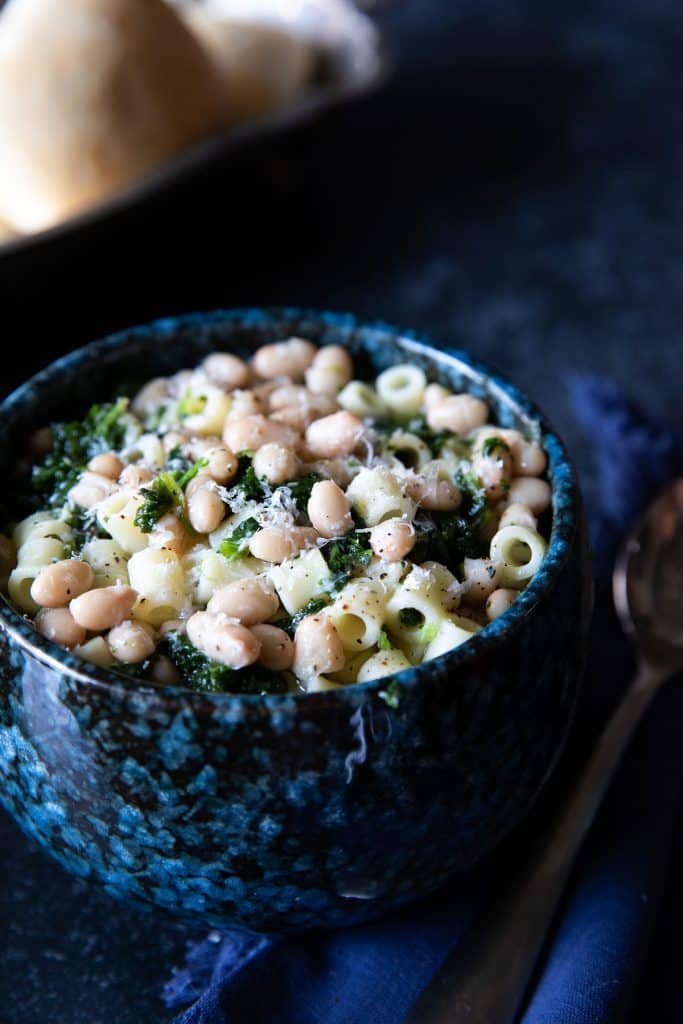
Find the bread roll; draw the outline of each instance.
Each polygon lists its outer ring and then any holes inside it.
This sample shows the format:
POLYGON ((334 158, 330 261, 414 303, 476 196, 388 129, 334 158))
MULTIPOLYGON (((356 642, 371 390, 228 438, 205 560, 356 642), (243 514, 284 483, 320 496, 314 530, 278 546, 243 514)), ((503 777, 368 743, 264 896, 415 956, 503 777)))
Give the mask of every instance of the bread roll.
POLYGON ((164 0, 11 0, 0 16, 0 217, 24 232, 44 229, 110 195, 214 127, 221 118, 221 85, 205 52, 177 14, 164 0))
POLYGON ((182 16, 204 46, 223 82, 227 116, 229 121, 242 121, 262 115, 293 102, 311 78, 315 67, 315 52, 309 41, 273 26, 224 18, 197 4, 190 4, 181 9, 182 16))

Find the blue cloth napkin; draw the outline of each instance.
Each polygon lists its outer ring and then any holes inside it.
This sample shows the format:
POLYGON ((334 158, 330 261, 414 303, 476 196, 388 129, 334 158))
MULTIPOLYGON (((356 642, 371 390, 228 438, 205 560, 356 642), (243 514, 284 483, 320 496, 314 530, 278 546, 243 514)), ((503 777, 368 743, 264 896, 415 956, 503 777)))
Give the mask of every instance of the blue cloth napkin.
MULTIPOLYGON (((632 653, 622 636, 611 605, 609 575, 617 545, 638 512, 662 485, 683 470, 683 451, 662 425, 645 417, 607 381, 578 374, 567 381, 575 415, 595 454, 589 512, 598 583, 596 625, 583 699, 573 737, 556 778, 531 820, 487 862, 434 896, 370 924, 342 931, 283 938, 228 932, 189 942, 185 965, 175 970, 163 993, 168 1008, 190 1006, 175 1019, 178 1024, 400 1024, 455 943, 467 941, 467 928, 485 903, 495 898, 496 884, 516 857, 524 857, 526 842, 577 768, 632 670, 632 653)), ((670 687, 659 697, 638 734, 583 849, 523 1017, 523 1024, 613 1024, 624 1019, 647 941, 667 862, 683 774, 678 723, 683 718, 682 688, 670 687)))

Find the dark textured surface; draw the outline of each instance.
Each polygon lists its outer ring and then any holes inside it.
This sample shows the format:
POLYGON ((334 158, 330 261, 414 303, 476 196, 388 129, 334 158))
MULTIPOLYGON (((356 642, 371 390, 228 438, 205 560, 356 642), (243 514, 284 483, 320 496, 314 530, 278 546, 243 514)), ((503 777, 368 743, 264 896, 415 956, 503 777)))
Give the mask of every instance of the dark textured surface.
MULTIPOLYGON (((143 224, 126 218, 86 240, 0 270, 3 310, 23 315, 20 328, 2 332, 17 357, 5 381, 8 387, 57 353, 118 326, 177 310, 254 302, 293 302, 343 308, 416 326, 498 365, 545 406, 575 450, 589 500, 592 487, 590 445, 571 420, 562 374, 571 366, 590 367, 607 373, 683 431, 681 309, 683 266, 683 153, 681 146, 683 11, 677 0, 607 0, 586 2, 406 0, 382 18, 396 41, 400 71, 384 93, 234 167, 219 169, 147 210, 143 224)), ((184 949, 184 937, 73 884, 2 819, 0 913, 9 952, 0 957, 0 1009, 11 1024, 94 1024, 103 1019, 123 1024, 166 1021, 157 990, 184 949)), ((639 1004, 638 1024, 681 1020, 672 954, 679 944, 680 886, 674 869, 639 1004)))
MULTIPOLYGON (((537 575, 509 612, 448 656, 401 674, 395 709, 383 703, 383 680, 307 696, 243 697, 205 695, 171 688, 155 691, 101 670, 82 680, 83 663, 39 637, 18 612, 3 607, 0 645, 0 803, 75 876, 95 881, 113 896, 148 903, 213 927, 234 925, 267 932, 347 925, 374 917, 441 885, 452 873, 477 863, 521 820, 555 763, 573 716, 586 643, 590 581, 577 483, 565 451, 516 390, 485 372, 381 328, 359 326, 350 317, 252 311, 172 320, 118 335, 65 358, 29 383, 0 407, 1 450, 14 452, 40 416, 61 416, 138 372, 149 377, 152 360, 163 373, 196 363, 212 349, 250 354, 261 344, 292 335, 345 347, 372 378, 388 365, 408 358, 450 388, 484 394, 495 421, 520 429, 542 430, 554 496, 550 546, 537 575)), ((12 467, 6 456, 0 460, 0 475, 12 467)))

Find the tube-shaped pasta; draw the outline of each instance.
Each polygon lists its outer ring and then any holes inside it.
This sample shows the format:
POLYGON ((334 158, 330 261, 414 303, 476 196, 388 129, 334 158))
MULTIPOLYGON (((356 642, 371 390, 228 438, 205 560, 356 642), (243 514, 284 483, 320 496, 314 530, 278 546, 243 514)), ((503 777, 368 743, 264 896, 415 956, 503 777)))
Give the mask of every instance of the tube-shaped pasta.
POLYGON ((148 544, 149 537, 136 526, 135 517, 137 512, 144 500, 144 496, 138 493, 132 496, 128 493, 120 491, 106 499, 97 509, 97 519, 104 530, 128 553, 135 553, 143 550, 148 544))
POLYGON ((184 428, 193 434, 221 436, 224 421, 230 409, 231 403, 230 399, 220 388, 207 383, 203 375, 197 375, 189 384, 182 396, 179 406, 180 417, 184 428))
POLYGON ((511 525, 503 528, 494 535, 490 544, 490 554, 491 560, 502 564, 500 586, 521 589, 539 570, 547 549, 547 541, 536 531, 523 526, 511 525))
POLYGON ((384 613, 386 602, 386 594, 381 584, 367 580, 353 580, 345 586, 327 613, 340 636, 344 649, 348 651, 360 651, 375 646, 378 642, 384 619, 384 613))
POLYGON ((373 526, 387 518, 402 517, 413 520, 416 509, 416 503, 404 494, 399 482, 387 468, 363 468, 349 485, 346 494, 350 502, 368 526, 373 526))
POLYGON ((417 366, 410 364, 401 364, 390 368, 381 373, 377 379, 376 386, 377 393, 380 399, 394 414, 403 418, 408 418, 419 412, 422 405, 427 382, 424 372, 417 366))
POLYGON ((273 565, 268 574, 286 611, 291 615, 303 608, 315 597, 323 593, 331 577, 330 569, 318 548, 309 548, 295 558, 284 561, 279 565, 273 565))
POLYGON ((337 396, 337 402, 342 408, 363 418, 372 417, 380 417, 384 415, 386 410, 381 400, 373 388, 361 381, 351 380, 337 396))
POLYGON ((66 553, 66 544, 72 540, 72 530, 64 521, 42 513, 36 513, 19 523, 12 534, 17 548, 17 564, 8 577, 8 595, 21 611, 34 615, 38 610, 38 606, 31 596, 31 586, 43 567, 63 559, 66 553))
POLYGON ((405 431, 395 431, 391 436, 387 445, 387 451, 400 461, 406 467, 415 470, 420 470, 432 460, 432 454, 426 443, 416 435, 405 431))
POLYGON ((439 580, 427 569, 415 566, 404 580, 395 590, 386 605, 386 622, 393 633, 411 643, 428 642, 423 640, 425 627, 429 628, 435 623, 439 623, 445 616, 443 600, 443 583, 439 580))
POLYGON ((451 616, 439 621, 437 634, 425 648, 422 661, 427 661, 451 650, 468 640, 475 633, 481 628, 471 620, 455 616, 451 616))
POLYGON ((365 682, 390 675, 411 667, 411 663, 402 651, 398 649, 393 649, 389 651, 380 651, 371 656, 361 667, 356 678, 356 682, 365 682))
POLYGON ((147 548, 134 554, 128 564, 130 584, 138 593, 139 597, 133 613, 135 618, 157 626, 167 619, 176 617, 179 611, 188 605, 184 574, 180 560, 175 553, 167 549, 147 548))
POLYGON ((196 604, 202 607, 206 606, 216 590, 240 579, 256 576, 263 569, 263 563, 256 559, 248 557, 233 561, 228 560, 210 547, 202 546, 194 549, 191 561, 193 566, 190 576, 194 600, 196 604))
POLYGON ((94 587, 105 587, 117 584, 129 585, 127 563, 128 555, 116 541, 112 540, 95 538, 85 544, 80 554, 80 558, 89 564, 94 571, 94 587))

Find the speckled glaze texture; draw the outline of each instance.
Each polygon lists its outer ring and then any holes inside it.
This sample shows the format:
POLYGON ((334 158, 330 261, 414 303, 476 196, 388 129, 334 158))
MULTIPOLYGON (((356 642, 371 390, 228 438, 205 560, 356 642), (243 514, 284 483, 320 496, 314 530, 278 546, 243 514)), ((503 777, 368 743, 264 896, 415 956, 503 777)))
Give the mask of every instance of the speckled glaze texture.
POLYGON ((22 827, 68 870, 103 886, 110 893, 209 923, 269 931, 344 925, 366 919, 433 889, 489 852, 528 811, 561 751, 575 707, 590 606, 590 587, 579 493, 564 447, 533 407, 513 387, 460 354, 439 352, 409 335, 382 325, 359 325, 352 317, 288 310, 252 310, 184 317, 126 331, 60 360, 7 399, 1 408, 2 462, 12 467, 31 429, 109 396, 119 382, 141 380, 193 364, 213 348, 246 353, 261 344, 294 334, 351 349, 362 375, 407 358, 424 366, 432 378, 485 397, 500 423, 543 435, 554 494, 551 545, 541 571, 509 612, 453 653, 397 676, 399 707, 388 707, 382 697, 387 679, 320 694, 258 697, 201 695, 185 690, 147 686, 86 664, 43 639, 6 602, 0 611, 0 798, 22 827))

